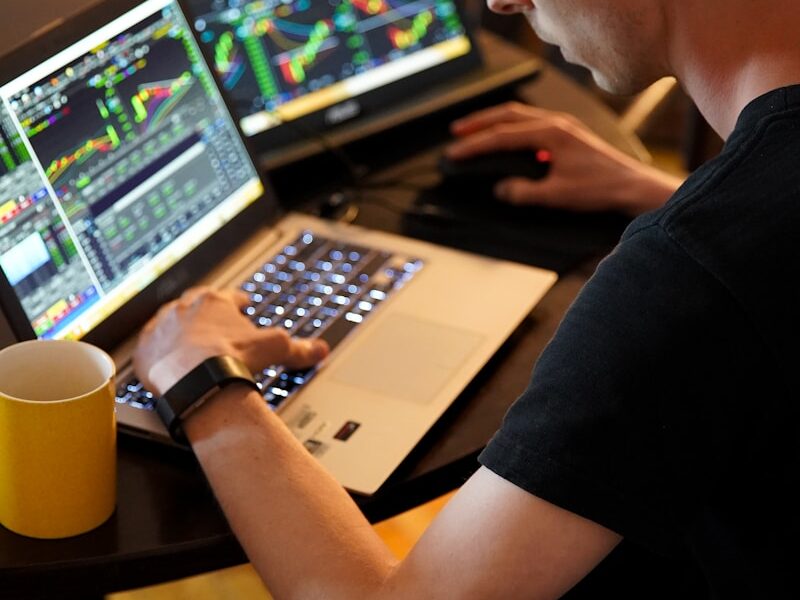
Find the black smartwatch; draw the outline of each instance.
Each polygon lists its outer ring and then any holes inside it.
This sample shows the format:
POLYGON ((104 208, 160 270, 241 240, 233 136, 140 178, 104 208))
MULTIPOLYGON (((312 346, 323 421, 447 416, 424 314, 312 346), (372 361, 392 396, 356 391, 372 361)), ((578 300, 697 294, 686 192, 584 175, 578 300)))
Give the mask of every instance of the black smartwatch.
POLYGON ((181 426, 182 420, 223 388, 234 383, 242 383, 260 392, 260 387, 253 377, 252 373, 242 361, 230 356, 215 356, 207 359, 189 372, 156 400, 156 410, 174 440, 183 444, 188 443, 181 426))

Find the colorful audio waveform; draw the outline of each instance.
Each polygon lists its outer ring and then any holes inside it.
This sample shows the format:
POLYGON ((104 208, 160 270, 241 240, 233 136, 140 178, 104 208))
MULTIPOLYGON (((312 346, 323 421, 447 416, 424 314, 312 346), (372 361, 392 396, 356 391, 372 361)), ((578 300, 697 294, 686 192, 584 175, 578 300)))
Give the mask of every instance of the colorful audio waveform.
POLYGON ((189 91, 195 80, 192 74, 186 71, 177 78, 169 81, 149 83, 138 87, 139 91, 131 98, 130 103, 134 112, 134 120, 146 129, 157 126, 178 105, 180 101, 189 91))
POLYGON ((72 113, 70 107, 64 107, 64 108, 51 114, 36 125, 31 126, 34 120, 30 118, 20 123, 25 130, 26 135, 30 138, 35 136, 58 122, 58 121, 72 113))
POLYGON ((106 127, 105 135, 89 140, 69 154, 53 161, 46 169, 46 175, 51 183, 55 183, 63 174, 67 170, 74 164, 81 164, 97 153, 102 152, 106 153, 115 150, 121 145, 121 141, 116 130, 111 124, 106 127))
POLYGON ((302 83, 306 78, 306 68, 315 62, 324 42, 333 34, 333 24, 328 20, 321 20, 316 23, 313 28, 307 42, 292 52, 290 56, 287 60, 283 60, 280 64, 281 71, 286 81, 294 85, 302 83))
POLYGON ((252 35, 248 35, 243 40, 244 47, 253 69, 261 93, 266 97, 272 97, 278 93, 278 89, 271 70, 269 66, 269 62, 263 47, 258 38, 252 35))
POLYGON ((97 89, 107 89, 118 85, 146 67, 148 63, 146 58, 142 58, 124 67, 114 64, 110 65, 101 73, 93 76, 88 82, 89 87, 97 89))
POLYGON ((417 44, 426 36, 430 27, 434 23, 435 19, 432 11, 428 10, 420 13, 413 18, 410 29, 404 30, 394 26, 388 26, 387 33, 392 44, 397 49, 404 50, 417 44))
POLYGON ((226 31, 220 37, 215 46, 215 68, 222 78, 224 87, 231 90, 238 82, 244 74, 246 70, 245 62, 241 56, 235 42, 234 32, 226 31))

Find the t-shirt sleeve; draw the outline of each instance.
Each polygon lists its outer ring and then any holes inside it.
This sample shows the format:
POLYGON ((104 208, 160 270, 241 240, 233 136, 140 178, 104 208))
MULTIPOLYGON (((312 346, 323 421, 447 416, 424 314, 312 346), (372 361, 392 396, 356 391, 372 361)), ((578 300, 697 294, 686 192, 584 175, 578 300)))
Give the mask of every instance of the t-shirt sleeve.
POLYGON ((667 501, 675 481, 664 444, 661 409, 674 392, 674 375, 692 353, 686 349, 697 344, 697 332, 708 326, 709 308, 719 302, 720 286, 657 225, 652 225, 628 237, 600 265, 564 317, 555 335, 537 362, 528 388, 509 410, 500 429, 478 459, 484 466, 530 493, 609 528, 631 540, 663 554, 672 554, 680 542, 674 514, 667 501))

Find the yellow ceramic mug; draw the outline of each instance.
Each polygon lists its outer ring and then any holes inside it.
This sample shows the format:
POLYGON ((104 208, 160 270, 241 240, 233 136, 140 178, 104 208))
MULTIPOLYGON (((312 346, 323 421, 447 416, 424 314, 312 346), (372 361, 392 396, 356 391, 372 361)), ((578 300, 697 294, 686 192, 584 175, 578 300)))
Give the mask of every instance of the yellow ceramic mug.
POLYGON ((0 351, 0 524, 17 533, 36 538, 62 538, 86 532, 105 522, 114 511, 116 496, 116 432, 114 410, 114 362, 104 351, 85 343, 72 341, 32 341, 16 344, 0 351))

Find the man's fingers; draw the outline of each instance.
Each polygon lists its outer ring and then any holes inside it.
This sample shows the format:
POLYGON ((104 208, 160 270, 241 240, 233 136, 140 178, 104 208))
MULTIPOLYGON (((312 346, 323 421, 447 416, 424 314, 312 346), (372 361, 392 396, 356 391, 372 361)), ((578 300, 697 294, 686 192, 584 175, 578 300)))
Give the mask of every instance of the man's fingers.
POLYGON ((220 295, 224 298, 229 300, 236 305, 239 310, 242 310, 250 304, 250 298, 247 293, 242 290, 234 288, 229 289, 220 290, 220 295))
POLYGON ((529 107, 517 102, 509 102, 500 105, 474 112, 466 117, 455 121, 451 125, 451 132, 457 136, 463 136, 470 135, 494 125, 506 122, 517 122, 524 121, 530 117, 526 114, 529 107))
POLYGON ((250 365, 255 370, 271 365, 283 365, 291 369, 299 369, 313 366, 326 357, 329 351, 328 345, 323 340, 301 340, 291 338, 287 332, 280 328, 267 328, 259 330, 256 340, 257 347, 250 354, 258 364, 250 365))
POLYGON ((534 205, 554 207, 558 207, 558 201, 559 195, 555 189, 556 184, 547 179, 534 181, 526 178, 510 178, 501 181, 495 186, 494 193, 499 200, 516 205, 534 205))
POLYGON ((608 203, 599 204, 590 198, 586 198, 579 188, 562 178, 554 177, 549 177, 541 180, 532 180, 524 178, 509 178, 498 183, 494 190, 495 196, 500 200, 516 205, 529 205, 568 210, 576 212, 588 212, 600 210, 608 203))
POLYGON ((181 307, 186 307, 191 306, 196 300, 213 292, 212 288, 207 286, 198 286, 190 288, 183 292, 183 293, 177 301, 181 307))
POLYGON ((470 136, 457 141, 449 146, 446 151, 448 157, 455 160, 461 160, 484 154, 505 151, 528 149, 534 150, 543 149, 553 150, 559 146, 563 132, 549 123, 541 122, 529 122, 524 124, 516 123, 506 123, 497 125, 470 136))
POLYGON ((302 369, 315 365, 325 358, 329 352, 329 347, 325 341, 317 339, 292 339, 290 345, 290 350, 289 355, 284 362, 285 366, 291 369, 302 369))
POLYGON ((506 123, 513 123, 528 122, 541 125, 548 124, 561 127, 576 123, 576 119, 571 114, 553 111, 517 102, 509 102, 500 105, 477 111, 461 119, 454 121, 451 125, 451 133, 459 137, 471 135, 487 128, 506 123))
POLYGON ((240 310, 244 309, 249 303, 249 296, 241 290, 235 288, 219 290, 209 287, 195 287, 187 290, 179 298, 178 303, 181 307, 186 308, 196 306, 205 301, 223 301, 232 303, 240 310))

